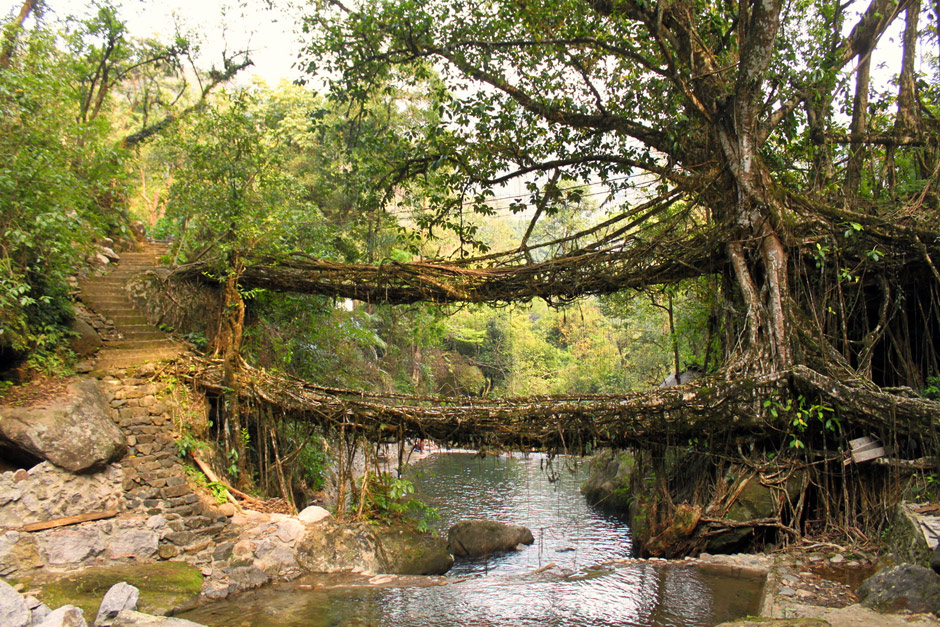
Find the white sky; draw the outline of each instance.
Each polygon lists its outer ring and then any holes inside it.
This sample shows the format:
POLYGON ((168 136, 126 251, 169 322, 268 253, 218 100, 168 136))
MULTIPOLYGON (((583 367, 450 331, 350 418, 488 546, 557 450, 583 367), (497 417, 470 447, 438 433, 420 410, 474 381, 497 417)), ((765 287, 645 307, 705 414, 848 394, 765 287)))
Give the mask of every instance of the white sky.
MULTIPOLYGON (((296 17, 303 13, 295 6, 292 10, 288 0, 272 0, 273 9, 263 0, 161 0, 157 1, 133 0, 113 0, 132 35, 141 37, 156 36, 163 41, 169 41, 174 33, 174 21, 179 21, 183 30, 197 33, 201 38, 201 66, 207 68, 213 63, 220 65, 222 51, 249 48, 254 65, 243 74, 243 81, 256 74, 272 85, 282 78, 293 80, 301 75, 292 66, 299 50, 299 23, 296 17)), ((85 0, 46 0, 47 20, 52 21, 72 15, 86 15, 91 4, 85 0)), ((0 0, 0 10, 4 16, 18 13, 22 0, 0 0)))

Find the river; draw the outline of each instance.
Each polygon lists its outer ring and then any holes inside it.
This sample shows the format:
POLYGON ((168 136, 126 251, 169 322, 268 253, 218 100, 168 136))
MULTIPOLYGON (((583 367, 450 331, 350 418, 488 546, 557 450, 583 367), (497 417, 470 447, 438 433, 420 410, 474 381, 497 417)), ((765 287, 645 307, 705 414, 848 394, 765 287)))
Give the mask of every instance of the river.
POLYGON ((479 457, 468 453, 435 454, 410 466, 408 473, 420 498, 441 512, 434 526, 443 536, 451 524, 465 518, 486 518, 530 527, 536 542, 523 550, 472 560, 459 560, 448 575, 448 585, 418 585, 422 578, 411 578, 374 585, 366 578, 353 576, 305 577, 297 582, 274 586, 187 613, 183 617, 212 626, 262 627, 391 626, 397 627, 596 626, 708 626, 758 612, 761 581, 707 572, 688 564, 657 561, 631 561, 630 530, 624 522, 588 505, 579 490, 587 468, 581 459, 527 455, 479 457), (551 567, 537 576, 531 572, 551 567))

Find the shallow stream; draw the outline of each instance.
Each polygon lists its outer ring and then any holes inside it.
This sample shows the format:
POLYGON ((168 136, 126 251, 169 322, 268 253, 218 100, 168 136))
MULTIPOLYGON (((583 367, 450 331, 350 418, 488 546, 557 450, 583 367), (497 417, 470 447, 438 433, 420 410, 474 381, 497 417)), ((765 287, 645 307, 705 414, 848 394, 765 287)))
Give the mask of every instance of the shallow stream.
POLYGON ((587 505, 579 490, 587 469, 581 460, 557 458, 550 462, 544 455, 479 457, 465 453, 436 454, 413 465, 409 473, 416 486, 418 497, 439 509, 440 519, 433 524, 443 536, 449 526, 464 518, 486 518, 530 527, 536 542, 523 550, 472 560, 459 560, 447 578, 370 578, 354 575, 310 576, 195 610, 181 616, 211 626, 261 627, 390 626, 454 627, 539 626, 708 626, 757 612, 762 581, 701 571, 692 565, 627 560, 631 553, 630 531, 624 522, 587 505))

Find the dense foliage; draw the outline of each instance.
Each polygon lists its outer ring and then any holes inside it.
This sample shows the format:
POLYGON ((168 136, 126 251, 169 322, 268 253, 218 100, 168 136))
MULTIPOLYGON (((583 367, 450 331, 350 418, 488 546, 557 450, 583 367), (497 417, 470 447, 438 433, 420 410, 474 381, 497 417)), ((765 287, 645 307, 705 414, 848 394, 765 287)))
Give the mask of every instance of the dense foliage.
POLYGON ((14 63, 0 72, 0 244, 0 345, 39 361, 54 353, 64 340, 64 327, 71 314, 68 279, 90 254, 92 240, 107 233, 121 233, 127 217, 122 205, 126 188, 123 166, 124 152, 109 139, 109 124, 105 119, 84 120, 78 111, 78 76, 67 62, 70 57, 55 46, 54 34, 42 30, 31 33, 21 44, 21 50, 14 63))

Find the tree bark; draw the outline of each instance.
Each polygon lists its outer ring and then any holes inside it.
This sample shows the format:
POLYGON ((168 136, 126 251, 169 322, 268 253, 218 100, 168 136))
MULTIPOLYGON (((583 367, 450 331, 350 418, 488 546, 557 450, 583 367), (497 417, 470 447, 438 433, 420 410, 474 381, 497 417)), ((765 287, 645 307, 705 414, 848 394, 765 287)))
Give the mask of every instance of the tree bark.
MULTIPOLYGON (((871 58, 870 49, 865 47, 859 56, 859 65, 856 74, 856 87, 853 105, 853 115, 851 125, 851 138, 864 136, 867 128, 867 115, 870 86, 870 70, 871 58)), ((861 179, 861 172, 864 164, 866 152, 865 144, 861 140, 853 139, 850 144, 850 149, 844 184, 844 192, 847 198, 854 198, 858 196, 861 179)))
POLYGON ((230 271, 223 288, 222 309, 220 313, 220 329, 215 338, 215 353, 222 356, 222 381, 225 394, 227 413, 230 428, 226 433, 229 449, 234 451, 236 455, 235 463, 238 473, 238 482, 240 486, 247 485, 247 449, 245 441, 242 436, 243 422, 241 418, 240 381, 238 375, 240 350, 244 325, 245 311, 245 304, 238 287, 238 281, 244 269, 243 263, 236 253, 231 260, 230 271))
POLYGON ((23 24, 30 14, 36 9, 41 0, 25 0, 15 21, 8 31, 0 49, 0 69, 7 69, 12 61, 13 56, 16 45, 17 35, 23 24))

